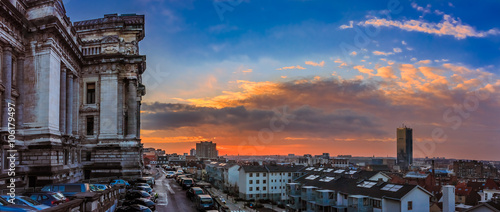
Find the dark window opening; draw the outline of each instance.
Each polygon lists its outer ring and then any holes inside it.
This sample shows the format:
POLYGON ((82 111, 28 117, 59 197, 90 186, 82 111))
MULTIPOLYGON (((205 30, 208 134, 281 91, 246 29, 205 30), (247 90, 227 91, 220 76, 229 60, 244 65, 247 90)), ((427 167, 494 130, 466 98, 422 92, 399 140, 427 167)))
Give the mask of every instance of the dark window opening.
POLYGON ((87 83, 87 104, 95 104, 96 88, 95 83, 87 83))
POLYGON ((87 135, 94 135, 94 117, 92 116, 88 116, 87 119, 87 135))

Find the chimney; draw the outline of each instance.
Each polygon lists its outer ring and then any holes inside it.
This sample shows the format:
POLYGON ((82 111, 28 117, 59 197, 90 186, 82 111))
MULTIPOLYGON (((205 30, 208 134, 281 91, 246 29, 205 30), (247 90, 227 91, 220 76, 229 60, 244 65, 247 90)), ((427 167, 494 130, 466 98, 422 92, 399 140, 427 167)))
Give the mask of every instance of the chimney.
POLYGON ((443 212, 455 212, 455 187, 451 185, 446 185, 442 187, 443 197, 442 195, 443 203, 443 212))

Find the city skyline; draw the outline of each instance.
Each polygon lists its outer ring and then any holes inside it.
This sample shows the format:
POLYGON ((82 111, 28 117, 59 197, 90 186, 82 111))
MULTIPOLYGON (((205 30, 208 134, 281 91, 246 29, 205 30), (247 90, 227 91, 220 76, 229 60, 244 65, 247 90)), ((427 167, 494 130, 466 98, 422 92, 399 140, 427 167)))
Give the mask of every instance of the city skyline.
POLYGON ((119 3, 65 1, 65 7, 75 21, 110 13, 135 13, 146 14, 147 35, 140 45, 141 51, 148 55, 148 66, 144 78, 148 88, 142 107, 142 141, 147 146, 165 149, 169 152, 187 152, 198 141, 205 140, 217 142, 221 155, 278 154, 282 152, 299 154, 328 152, 333 155, 346 154, 365 156, 396 156, 396 134, 393 129, 404 123, 414 129, 414 157, 436 157, 497 160, 499 107, 499 25, 492 19, 483 18, 490 14, 494 16, 500 5, 492 1, 469 5, 464 2, 410 2, 402 1, 341 3, 322 1, 280 1, 266 2, 244 1, 240 3, 162 0, 146 1, 130 0, 119 3), (269 124, 283 112, 290 114, 288 122, 275 122, 274 128, 269 124), (232 11, 221 10, 222 6, 228 6, 232 11))

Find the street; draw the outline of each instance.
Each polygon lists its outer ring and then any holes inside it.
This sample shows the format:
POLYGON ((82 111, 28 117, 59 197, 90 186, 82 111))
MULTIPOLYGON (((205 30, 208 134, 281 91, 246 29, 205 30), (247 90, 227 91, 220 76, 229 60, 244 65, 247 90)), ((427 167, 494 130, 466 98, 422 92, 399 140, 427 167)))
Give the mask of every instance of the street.
POLYGON ((185 193, 187 192, 181 188, 173 179, 166 179, 165 174, 163 170, 159 170, 161 174, 156 179, 154 188, 156 192, 159 196, 157 203, 157 211, 162 212, 194 212, 196 211, 194 203, 187 199, 185 193))
MULTIPOLYGON (((156 211, 161 212, 193 212, 197 211, 193 202, 186 197, 186 190, 182 190, 182 188, 177 184, 173 178, 169 179, 165 178, 165 171, 157 168, 153 169, 155 173, 152 174, 156 176, 155 186, 154 187, 155 192, 159 195, 156 206, 156 211)), ((232 212, 255 211, 250 209, 242 210, 243 206, 243 202, 235 203, 231 201, 227 200, 227 205, 232 212)), ((211 189, 212 192, 218 196, 225 196, 219 191, 215 189, 211 189)))

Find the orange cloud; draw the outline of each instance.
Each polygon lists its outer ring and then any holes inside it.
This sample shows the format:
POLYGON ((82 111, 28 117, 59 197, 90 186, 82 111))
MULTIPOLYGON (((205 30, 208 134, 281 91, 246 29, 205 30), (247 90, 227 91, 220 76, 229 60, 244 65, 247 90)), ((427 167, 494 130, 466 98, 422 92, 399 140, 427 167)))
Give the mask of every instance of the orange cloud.
POLYGON ((307 68, 302 67, 299 65, 296 66, 292 66, 284 67, 276 69, 277 70, 281 70, 296 69, 300 69, 302 70, 307 68))
POLYGON ((324 61, 323 61, 319 63, 318 63, 311 61, 306 61, 305 64, 307 65, 316 66, 323 67, 325 63, 324 61))

